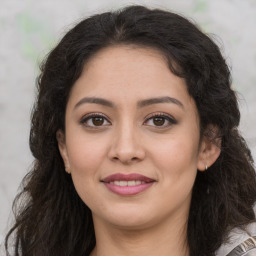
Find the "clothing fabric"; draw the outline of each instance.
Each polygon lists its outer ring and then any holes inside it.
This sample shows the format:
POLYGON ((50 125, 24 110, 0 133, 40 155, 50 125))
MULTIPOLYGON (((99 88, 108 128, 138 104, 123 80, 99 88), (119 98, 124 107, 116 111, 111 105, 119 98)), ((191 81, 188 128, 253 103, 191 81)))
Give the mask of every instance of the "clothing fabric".
POLYGON ((236 247, 229 253, 228 252, 227 256, 251 256, 256 255, 256 236, 252 237, 251 237, 236 247))
POLYGON ((221 246, 216 253, 216 256, 256 256, 256 223, 255 223, 248 225, 246 229, 247 232, 243 231, 240 229, 235 229, 230 233, 229 238, 229 242, 221 246))

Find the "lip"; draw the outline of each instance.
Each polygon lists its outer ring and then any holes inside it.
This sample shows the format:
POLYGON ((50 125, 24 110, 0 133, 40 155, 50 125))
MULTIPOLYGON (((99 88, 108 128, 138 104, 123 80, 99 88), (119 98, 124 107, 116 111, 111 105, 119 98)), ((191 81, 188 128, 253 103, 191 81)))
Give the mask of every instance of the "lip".
POLYGON ((118 173, 111 175, 101 180, 101 182, 112 192, 119 195, 126 196, 135 195, 140 193, 146 190, 152 186, 154 184, 155 180, 152 179, 143 175, 134 173, 130 174, 125 174, 118 173), (122 186, 115 184, 114 183, 114 182, 118 183, 118 181, 127 181, 125 182, 134 181, 139 181, 140 184, 134 185, 128 185, 122 186))

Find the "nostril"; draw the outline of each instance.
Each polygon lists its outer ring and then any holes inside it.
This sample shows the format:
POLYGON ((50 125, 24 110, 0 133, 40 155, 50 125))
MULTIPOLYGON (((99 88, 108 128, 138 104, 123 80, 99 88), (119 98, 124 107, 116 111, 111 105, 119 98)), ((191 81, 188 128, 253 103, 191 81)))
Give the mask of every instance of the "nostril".
POLYGON ((135 161, 137 161, 140 159, 137 157, 127 158, 115 156, 116 157, 111 158, 115 161, 120 161, 124 163, 128 164, 135 161))
POLYGON ((145 152, 143 148, 140 144, 131 146, 130 144, 130 146, 127 144, 123 145, 119 144, 112 144, 111 148, 109 150, 108 155, 109 159, 116 162, 119 161, 126 164, 131 163, 132 163, 143 160, 145 156, 145 152))

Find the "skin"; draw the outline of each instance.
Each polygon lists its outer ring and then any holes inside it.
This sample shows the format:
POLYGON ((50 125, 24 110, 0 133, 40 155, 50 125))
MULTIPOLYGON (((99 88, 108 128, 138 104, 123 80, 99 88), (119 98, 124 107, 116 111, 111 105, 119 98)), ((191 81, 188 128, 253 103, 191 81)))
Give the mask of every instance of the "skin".
POLYGON ((59 147, 67 172, 71 173, 76 190, 83 201, 91 209, 93 217, 97 244, 91 255, 103 256, 108 255, 189 255, 186 240, 186 231, 192 190, 197 171, 203 171, 215 161, 220 153, 218 147, 213 144, 206 138, 200 138, 199 119, 197 109, 194 101, 188 94, 185 81, 171 73, 162 55, 157 51, 153 49, 130 46, 113 46, 101 50, 86 64, 80 77, 73 86, 66 108, 66 127, 65 134, 61 131, 56 132, 59 147), (151 187, 141 193, 130 196, 124 196, 118 195, 108 190, 101 180, 114 173, 137 173, 149 177, 155 181, 151 187), (169 97, 175 99, 170 102, 156 103, 138 106, 138 102, 149 98, 169 97), (113 106, 106 106, 98 103, 86 102, 85 97, 96 97, 110 101, 113 106), (101 115, 100 119, 90 118, 85 115, 96 113, 101 115), (157 119, 151 115, 155 115, 161 119, 157 119), (166 118, 171 117, 171 122, 166 118))

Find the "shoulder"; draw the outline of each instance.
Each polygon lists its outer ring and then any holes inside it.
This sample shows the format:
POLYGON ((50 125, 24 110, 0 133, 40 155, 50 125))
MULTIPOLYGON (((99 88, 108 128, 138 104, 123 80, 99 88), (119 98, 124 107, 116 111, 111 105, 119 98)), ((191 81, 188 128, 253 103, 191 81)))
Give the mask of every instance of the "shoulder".
POLYGON ((234 229, 229 235, 229 241, 221 246, 216 253, 216 256, 256 256, 256 223, 252 223, 246 227, 246 231, 239 229, 234 229))

